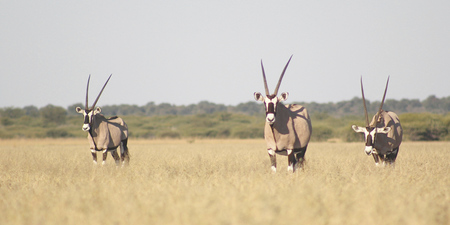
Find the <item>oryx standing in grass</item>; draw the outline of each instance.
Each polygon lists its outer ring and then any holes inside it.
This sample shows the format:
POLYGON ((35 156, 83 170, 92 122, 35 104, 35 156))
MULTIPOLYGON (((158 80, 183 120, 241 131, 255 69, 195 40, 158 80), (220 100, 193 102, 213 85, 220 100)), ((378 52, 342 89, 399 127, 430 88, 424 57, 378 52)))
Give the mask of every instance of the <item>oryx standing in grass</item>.
POLYGON ((278 83, 273 94, 270 95, 262 61, 261 59, 261 65, 263 76, 266 97, 259 92, 255 92, 254 95, 255 100, 263 102, 265 106, 266 120, 264 134, 267 145, 267 149, 271 162, 271 168, 273 172, 276 172, 276 154, 284 155, 288 155, 288 166, 287 170, 294 172, 298 167, 302 168, 304 161, 304 156, 311 136, 312 130, 311 121, 308 113, 305 107, 295 104, 285 105, 281 102, 286 100, 288 97, 288 92, 283 92, 278 98, 277 95, 282 79, 292 57, 291 56, 280 76, 278 83))
POLYGON ((88 101, 88 95, 90 76, 89 76, 87 84, 85 109, 78 107, 76 107, 76 111, 84 115, 84 123, 82 127, 82 130, 89 133, 88 138, 93 159, 94 164, 97 164, 97 151, 103 151, 103 160, 102 165, 105 165, 108 150, 110 152, 116 163, 119 166, 121 158, 122 165, 129 163, 130 158, 127 145, 128 137, 128 128, 124 120, 116 116, 107 119, 101 114, 101 107, 94 108, 110 78, 113 75, 111 74, 98 95, 92 107, 89 108, 88 101), (117 148, 120 146, 121 157, 120 158, 117 152, 117 148))
POLYGON ((394 166, 402 139, 403 131, 398 116, 393 112, 382 110, 389 82, 389 77, 388 77, 382 101, 378 111, 373 117, 372 121, 369 124, 367 108, 365 101, 362 78, 361 76, 361 88, 365 114, 366 123, 366 127, 361 127, 354 125, 352 127, 355 132, 364 133, 365 141, 365 153, 368 155, 372 155, 377 166, 381 163, 384 166, 387 162, 390 165, 394 166))

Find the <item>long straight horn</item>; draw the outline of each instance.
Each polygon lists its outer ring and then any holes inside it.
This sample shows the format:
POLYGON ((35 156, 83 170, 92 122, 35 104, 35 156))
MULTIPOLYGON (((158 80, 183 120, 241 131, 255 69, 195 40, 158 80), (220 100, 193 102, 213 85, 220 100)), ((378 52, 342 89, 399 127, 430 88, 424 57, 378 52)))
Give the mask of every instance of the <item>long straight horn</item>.
POLYGON ((265 91, 267 97, 269 94, 270 96, 268 87, 267 83, 264 69, 262 60, 261 59, 261 64, 263 76, 265 91))
POLYGON ((377 121, 378 119, 378 118, 381 112, 385 99, 386 94, 387 92, 389 80, 390 76, 388 76, 388 77, 384 93, 380 106, 380 107, 377 113, 377 121))
POLYGON ((362 97, 364 108, 366 123, 367 128, 369 126, 369 122, 367 109, 366 104, 364 93, 363 86, 362 75, 361 78, 361 87, 362 97))
POLYGON ((88 102, 88 93, 89 87, 90 75, 89 75, 87 83, 86 93, 85 108, 86 109, 90 108, 89 107, 88 102))
POLYGON ((95 109, 94 108, 96 104, 99 99, 99 98, 101 95, 103 91, 106 86, 112 75, 113 74, 111 74, 106 82, 103 87, 95 101, 92 107, 91 108, 91 109, 95 109))
POLYGON ((286 70, 293 55, 292 54, 288 61, 286 65, 283 70, 278 82, 274 92, 275 97, 277 95, 278 91, 279 88, 283 77, 286 70))

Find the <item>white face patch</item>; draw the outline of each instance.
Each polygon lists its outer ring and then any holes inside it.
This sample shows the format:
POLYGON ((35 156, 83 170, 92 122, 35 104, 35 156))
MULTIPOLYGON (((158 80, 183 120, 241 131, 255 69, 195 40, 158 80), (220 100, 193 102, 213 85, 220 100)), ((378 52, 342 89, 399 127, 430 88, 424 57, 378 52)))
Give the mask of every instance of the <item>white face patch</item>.
POLYGON ((85 119, 84 123, 82 127, 82 130, 85 131, 89 131, 90 129, 90 125, 94 111, 90 111, 89 113, 86 113, 84 110, 83 115, 85 119), (87 119, 85 118, 88 117, 87 119), (86 123, 87 122, 89 123, 86 123))
POLYGON ((276 109, 278 102, 278 98, 275 98, 277 97, 271 99, 265 96, 264 101, 266 113, 266 122, 268 122, 271 126, 275 121, 275 117, 276 109))
POLYGON ((88 124, 83 124, 82 129, 84 131, 89 131, 90 129, 90 125, 88 124))
POLYGON ((270 113, 266 115, 266 122, 270 123, 268 124, 273 124, 275 121, 275 115, 272 113, 270 113))
POLYGON ((364 150, 367 155, 370 155, 371 154, 373 150, 373 146, 366 146, 364 150))

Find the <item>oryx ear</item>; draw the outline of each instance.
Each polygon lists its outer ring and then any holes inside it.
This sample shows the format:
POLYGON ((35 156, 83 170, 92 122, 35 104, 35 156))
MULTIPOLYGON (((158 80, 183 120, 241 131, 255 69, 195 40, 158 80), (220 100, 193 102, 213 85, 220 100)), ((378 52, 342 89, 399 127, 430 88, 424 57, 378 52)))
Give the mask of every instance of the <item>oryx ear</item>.
POLYGON ((255 92, 254 95, 255 100, 258 101, 264 101, 264 98, 260 92, 255 92))
POLYGON ((76 107, 76 112, 79 113, 84 113, 84 110, 80 107, 76 107))
POLYGON ((391 127, 385 127, 383 128, 377 128, 377 133, 384 133, 385 134, 391 131, 391 127))
POLYGON ((97 107, 94 112, 94 116, 96 114, 102 113, 100 112, 102 111, 100 107, 97 107))
POLYGON ((355 132, 360 133, 364 133, 365 132, 365 128, 354 125, 352 125, 352 128, 355 132))
POLYGON ((287 92, 283 92, 280 96, 279 98, 278 96, 278 98, 280 102, 283 101, 287 100, 289 96, 289 93, 287 92))

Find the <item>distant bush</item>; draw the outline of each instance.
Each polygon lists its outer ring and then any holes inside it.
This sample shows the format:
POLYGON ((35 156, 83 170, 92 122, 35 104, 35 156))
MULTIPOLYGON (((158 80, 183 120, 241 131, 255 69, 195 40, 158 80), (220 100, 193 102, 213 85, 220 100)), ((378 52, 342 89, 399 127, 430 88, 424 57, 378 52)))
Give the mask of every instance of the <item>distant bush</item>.
POLYGON ((67 130, 63 129, 51 129, 46 132, 46 137, 55 138, 64 138, 71 137, 71 136, 67 130))
POLYGON ((181 136, 178 132, 174 131, 166 131, 161 133, 157 136, 160 138, 175 138, 177 139, 181 137, 181 136))
POLYGON ((13 120, 11 118, 7 117, 2 117, 1 120, 1 124, 4 126, 10 126, 14 124, 13 120))
POLYGON ((311 139, 311 141, 326 141, 329 139, 333 138, 333 129, 328 126, 320 125, 318 126, 314 126, 313 129, 313 133, 311 139))
POLYGON ((417 141, 427 141, 448 140, 449 130, 449 115, 446 116, 437 114, 425 113, 418 114, 416 113, 408 113, 400 115, 400 119, 404 132, 404 133, 408 140, 417 141))
MULTIPOLYGON (((204 101, 197 104, 193 104, 186 106, 178 106, 166 103, 156 104, 152 102, 142 107, 134 105, 116 105, 103 107, 102 113, 106 116, 120 115, 128 123, 130 137, 137 138, 264 138, 264 106, 259 103, 252 101, 234 106, 227 106, 204 101)), ((86 133, 81 131, 82 117, 74 111, 76 106, 85 107, 80 103, 69 106, 68 111, 58 106, 48 105, 39 109, 33 106, 27 106, 22 109, 12 107, 0 108, 0 138, 37 138, 50 137, 54 138, 75 137, 85 137, 86 133)), ((399 116, 404 130, 404 140, 419 141, 450 140, 450 97, 440 99, 430 95, 425 101, 413 100, 386 100, 385 108, 389 110, 394 109, 399 116), (438 113, 425 112, 427 110, 438 113)), ((365 121, 361 99, 355 98, 351 100, 334 103, 300 103, 308 108, 312 123, 312 141, 326 141, 332 139, 338 139, 349 142, 362 141, 364 136, 353 131, 350 125, 364 126, 365 121)), ((367 102, 369 111, 374 112, 379 108, 379 102, 367 102)))
POLYGON ((65 109, 61 107, 50 105, 48 105, 40 109, 41 116, 45 125, 52 124, 58 124, 56 125, 64 124, 66 119, 66 115, 67 113, 65 109))
POLYGON ((25 111, 23 109, 19 108, 11 107, 7 107, 0 111, 0 115, 3 117, 9 118, 13 119, 23 117, 21 116, 25 115, 25 111))

